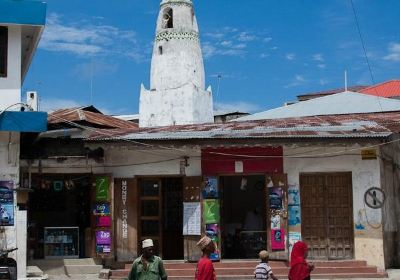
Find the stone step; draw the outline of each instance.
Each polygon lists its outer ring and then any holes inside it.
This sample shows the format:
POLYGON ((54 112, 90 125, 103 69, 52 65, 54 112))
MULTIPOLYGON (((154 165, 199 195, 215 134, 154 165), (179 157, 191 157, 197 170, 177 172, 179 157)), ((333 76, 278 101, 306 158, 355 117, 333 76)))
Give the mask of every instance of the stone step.
POLYGON ((86 274, 100 274, 100 273, 103 268, 103 266, 101 265, 65 265, 65 272, 67 275, 86 274))

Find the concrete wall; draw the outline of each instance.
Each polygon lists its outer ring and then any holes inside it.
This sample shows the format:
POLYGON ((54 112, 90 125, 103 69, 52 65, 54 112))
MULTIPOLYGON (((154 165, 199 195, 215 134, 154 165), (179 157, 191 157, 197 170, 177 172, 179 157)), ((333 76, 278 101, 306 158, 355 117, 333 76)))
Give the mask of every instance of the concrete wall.
POLYGON ((386 195, 386 201, 383 208, 383 222, 384 240, 385 264, 387 268, 400 268, 400 234, 399 230, 400 226, 400 186, 399 188, 400 180, 400 147, 398 142, 394 143, 381 147, 381 174, 382 188, 386 195))
MULTIPOLYGON (((3 78, 0 78, 0 110, 3 110, 12 104, 19 103, 21 98, 21 27, 13 25, 14 26, 9 26, 8 33, 8 59, 7 64, 8 66, 7 77, 3 78)), ((16 107, 12 109, 19 108, 16 107)))
MULTIPOLYGON (((299 186, 300 173, 325 172, 352 172, 353 190, 353 200, 354 230, 355 238, 354 242, 355 248, 355 259, 360 260, 366 260, 368 264, 377 266, 383 270, 385 267, 383 245, 382 218, 382 211, 370 209, 364 205, 364 194, 366 190, 372 187, 381 187, 380 176, 380 165, 378 160, 361 160, 360 150, 357 152, 353 152, 349 155, 333 157, 317 158, 285 158, 284 163, 284 167, 285 171, 288 175, 288 181, 289 185, 295 185, 299 186)), ((350 147, 316 147, 304 148, 291 146, 283 148, 285 156, 292 155, 306 155, 311 156, 317 154, 334 153, 350 147)))

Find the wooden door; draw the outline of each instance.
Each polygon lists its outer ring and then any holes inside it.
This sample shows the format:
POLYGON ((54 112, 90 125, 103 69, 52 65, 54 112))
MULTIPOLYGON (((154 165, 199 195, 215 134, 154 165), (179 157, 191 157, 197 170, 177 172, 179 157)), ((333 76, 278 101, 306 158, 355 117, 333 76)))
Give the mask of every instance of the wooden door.
POLYGON ((162 187, 160 179, 147 178, 143 178, 139 180, 139 236, 138 240, 139 244, 138 244, 141 249, 141 241, 147 239, 151 239, 154 241, 154 245, 155 253, 162 256, 162 200, 162 196, 161 189, 162 187))
POLYGON ((316 259, 349 259, 353 258, 354 244, 353 222, 352 199, 352 188, 351 173, 320 173, 316 174, 301 174, 300 178, 301 194, 302 228, 302 238, 310 246, 309 257, 316 259))

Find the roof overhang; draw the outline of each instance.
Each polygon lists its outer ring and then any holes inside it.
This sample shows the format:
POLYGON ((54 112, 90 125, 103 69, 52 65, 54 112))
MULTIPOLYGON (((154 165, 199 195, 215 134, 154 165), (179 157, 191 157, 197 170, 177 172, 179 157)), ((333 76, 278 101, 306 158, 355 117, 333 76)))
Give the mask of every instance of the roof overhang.
POLYGON ((22 43, 21 48, 21 77, 23 81, 29 67, 38 44, 46 22, 46 15, 47 3, 39 1, 17 0, 0 0, 0 24, 7 25, 17 25, 21 26, 21 39, 22 43))

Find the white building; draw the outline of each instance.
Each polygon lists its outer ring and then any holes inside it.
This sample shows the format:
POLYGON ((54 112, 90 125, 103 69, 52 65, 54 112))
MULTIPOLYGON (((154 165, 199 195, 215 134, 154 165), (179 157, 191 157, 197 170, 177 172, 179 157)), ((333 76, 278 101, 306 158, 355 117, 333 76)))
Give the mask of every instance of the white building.
POLYGON ((44 27, 46 14, 46 4, 41 2, 25 1, 14 1, 6 0, 0 2, 0 49, 0 179, 1 196, 0 245, 1 249, 18 247, 18 252, 11 255, 18 262, 18 277, 26 277, 26 267, 27 213, 23 206, 26 202, 24 193, 19 191, 19 166, 20 144, 20 132, 40 132, 46 129, 47 113, 27 112, 29 108, 21 103, 21 87, 44 27), (8 196, 9 200, 4 198, 8 196))
POLYGON ((140 118, 139 123, 141 127, 145 127, 204 123, 213 122, 213 105, 211 88, 205 89, 205 77, 203 59, 200 45, 198 25, 191 0, 162 0, 160 7, 160 12, 158 18, 151 66, 150 89, 148 90, 142 85, 141 89, 139 110, 140 118))

